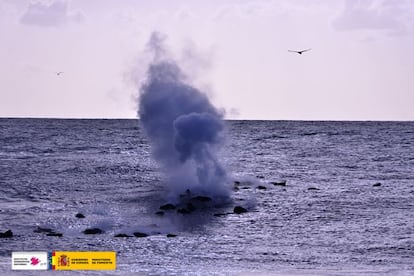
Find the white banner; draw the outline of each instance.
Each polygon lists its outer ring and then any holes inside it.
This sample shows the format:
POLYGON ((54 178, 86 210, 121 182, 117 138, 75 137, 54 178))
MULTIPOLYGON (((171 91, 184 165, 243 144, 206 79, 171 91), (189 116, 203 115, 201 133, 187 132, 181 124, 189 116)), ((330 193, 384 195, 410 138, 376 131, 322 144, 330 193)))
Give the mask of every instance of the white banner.
POLYGON ((49 264, 48 256, 48 252, 12 252, 12 270, 48 270, 49 264))

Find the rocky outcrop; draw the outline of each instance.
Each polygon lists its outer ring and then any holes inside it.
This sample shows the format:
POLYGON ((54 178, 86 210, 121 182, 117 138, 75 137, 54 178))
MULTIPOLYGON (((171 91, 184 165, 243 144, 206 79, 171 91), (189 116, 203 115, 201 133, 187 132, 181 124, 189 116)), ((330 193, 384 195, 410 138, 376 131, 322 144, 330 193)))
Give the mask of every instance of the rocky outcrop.
POLYGON ((190 211, 191 212, 195 211, 196 209, 196 208, 192 203, 188 203, 186 206, 186 209, 190 211))
POLYGON ((83 233, 88 235, 91 234, 100 234, 104 233, 104 231, 98 228, 90 228, 85 230, 84 229, 83 233))
POLYGON ((38 228, 36 229, 32 232, 39 233, 49 233, 53 232, 53 230, 49 228, 36 227, 38 228))
POLYGON ((234 214, 232 213, 217 213, 213 215, 216 217, 223 217, 230 214, 234 214))
POLYGON ((181 209, 177 209, 177 213, 184 214, 189 214, 192 212, 185 208, 179 208, 181 209))
POLYGON ((172 210, 176 209, 176 206, 170 203, 166 204, 165 204, 159 207, 159 209, 164 210, 172 210))
POLYGON ((275 181, 270 183, 274 185, 277 186, 286 186, 287 182, 284 180, 282 181, 275 181))
POLYGON ((52 228, 46 228, 38 227, 32 232, 39 233, 46 233, 47 236, 52 236, 61 237, 64 235, 61 233, 59 233, 51 229, 52 228))
POLYGON ((74 216, 77 218, 85 218, 85 217, 82 213, 78 213, 74 216))
POLYGON ((5 231, 7 232, 1 233, 0 231, 0 238, 9 238, 13 237, 13 232, 10 230, 5 231))
POLYGON ((150 236, 148 234, 141 232, 135 232, 132 234, 136 237, 141 237, 139 238, 144 237, 150 236))
POLYGON ((212 201, 212 198, 211 198, 207 196, 194 196, 196 197, 192 197, 191 200, 193 202, 208 202, 212 201))
POLYGON ((61 237, 64 235, 62 233, 52 232, 45 234, 48 236, 61 237))
POLYGON ((121 233, 114 236, 115 237, 132 237, 132 236, 125 234, 121 233))
POLYGON ((234 213, 237 214, 246 213, 247 211, 247 209, 243 207, 239 206, 235 206, 233 210, 234 213))

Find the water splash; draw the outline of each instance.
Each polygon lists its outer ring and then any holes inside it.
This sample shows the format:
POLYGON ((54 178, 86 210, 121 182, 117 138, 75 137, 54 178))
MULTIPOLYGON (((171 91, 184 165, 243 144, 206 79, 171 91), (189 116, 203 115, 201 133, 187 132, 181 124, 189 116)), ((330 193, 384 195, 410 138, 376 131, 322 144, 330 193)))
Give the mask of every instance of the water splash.
POLYGON ((210 102, 206 95, 190 84, 187 78, 178 65, 167 53, 164 42, 165 38, 158 33, 153 33, 148 44, 149 49, 153 55, 153 59, 148 68, 146 79, 140 88, 139 107, 138 114, 143 128, 152 146, 153 156, 161 165, 166 176, 166 183, 171 194, 177 198, 181 194, 190 191, 194 194, 205 195, 217 200, 229 197, 228 179, 226 171, 217 158, 217 150, 224 140, 222 115, 210 102))

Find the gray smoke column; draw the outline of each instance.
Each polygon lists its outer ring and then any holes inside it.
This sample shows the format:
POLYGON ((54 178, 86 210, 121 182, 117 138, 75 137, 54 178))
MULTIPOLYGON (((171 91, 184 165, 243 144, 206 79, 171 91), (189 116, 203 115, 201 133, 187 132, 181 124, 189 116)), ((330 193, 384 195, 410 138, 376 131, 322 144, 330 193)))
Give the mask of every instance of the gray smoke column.
POLYGON ((224 127, 221 114, 210 102, 206 95, 188 83, 185 76, 179 67, 165 52, 163 37, 157 33, 153 33, 148 45, 153 55, 153 60, 148 69, 145 82, 140 86, 139 109, 138 114, 143 128, 152 146, 153 156, 161 165, 165 173, 167 186, 174 197, 184 193, 188 189, 195 194, 206 195, 218 200, 227 198, 229 194, 226 171, 217 159, 217 149, 223 141, 223 131, 224 127))

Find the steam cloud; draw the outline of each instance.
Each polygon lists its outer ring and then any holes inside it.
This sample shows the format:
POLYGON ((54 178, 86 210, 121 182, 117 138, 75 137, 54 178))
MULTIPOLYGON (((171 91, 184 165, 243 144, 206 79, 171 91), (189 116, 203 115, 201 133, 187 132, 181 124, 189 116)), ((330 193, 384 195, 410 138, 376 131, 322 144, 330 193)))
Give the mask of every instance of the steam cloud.
POLYGON ((153 151, 153 156, 161 165, 165 172, 167 185, 174 197, 186 192, 188 188, 192 193, 209 196, 216 200, 227 198, 229 194, 226 171, 217 159, 217 150, 223 139, 223 131, 224 127, 221 114, 210 102, 205 94, 188 84, 186 77, 176 63, 168 55, 164 46, 164 38, 158 33, 153 33, 148 44, 150 50, 153 55, 153 60, 147 71, 147 78, 140 88, 139 109, 138 113, 144 130, 150 141, 153 151))

